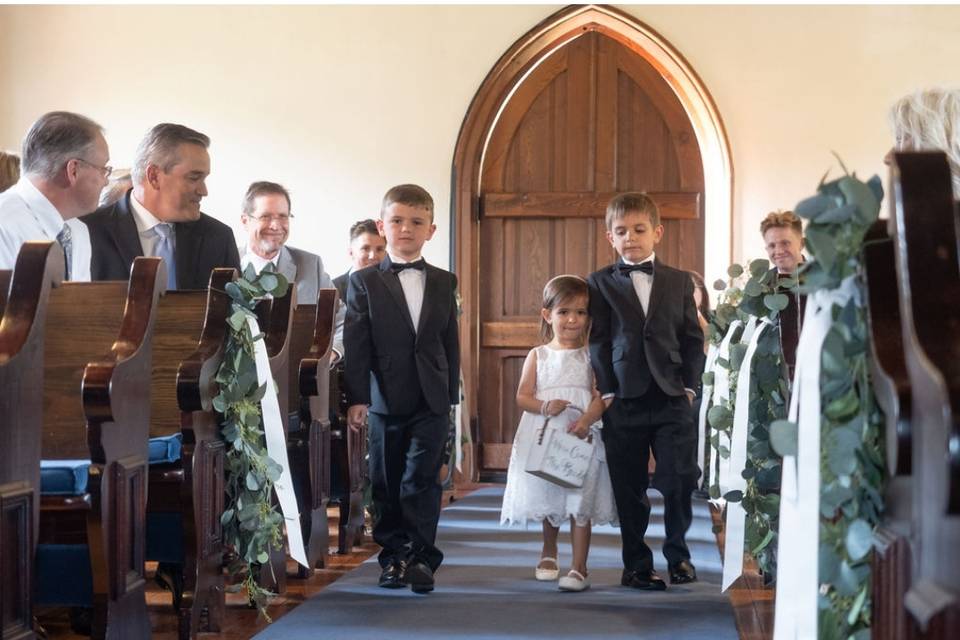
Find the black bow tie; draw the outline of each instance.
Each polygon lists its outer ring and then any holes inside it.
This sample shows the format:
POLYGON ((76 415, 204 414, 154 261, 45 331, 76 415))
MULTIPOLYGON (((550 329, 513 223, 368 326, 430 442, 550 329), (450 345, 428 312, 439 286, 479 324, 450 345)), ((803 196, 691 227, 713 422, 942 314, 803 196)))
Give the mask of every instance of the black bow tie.
POLYGON ((391 262, 390 268, 393 273, 398 274, 406 269, 416 269, 422 271, 425 269, 425 262, 422 258, 416 261, 405 263, 401 263, 391 262))
POLYGON ((619 263, 618 268, 621 274, 629 276, 631 272, 639 271, 648 275, 652 275, 654 271, 654 262, 651 260, 636 264, 619 263))

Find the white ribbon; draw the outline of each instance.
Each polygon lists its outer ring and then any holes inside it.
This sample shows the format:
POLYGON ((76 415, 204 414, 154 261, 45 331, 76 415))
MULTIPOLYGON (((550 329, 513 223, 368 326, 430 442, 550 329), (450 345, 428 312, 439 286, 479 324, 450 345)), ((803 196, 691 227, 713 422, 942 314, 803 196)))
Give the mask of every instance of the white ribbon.
POLYGON ((790 404, 789 419, 797 424, 797 455, 783 457, 779 526, 777 588, 775 610, 774 640, 804 640, 817 637, 817 625, 819 581, 817 559, 819 555, 820 445, 821 412, 820 393, 820 372, 823 342, 832 324, 832 307, 845 305, 852 298, 859 303, 859 293, 853 276, 849 276, 835 290, 815 292, 808 298, 799 342, 790 404))
MULTIPOLYGON (((729 406, 730 395, 729 372, 727 366, 719 365, 715 367, 713 397, 713 405, 723 404, 729 406)), ((717 471, 716 482, 720 489, 721 495, 725 493, 726 479, 724 473, 726 465, 719 452, 720 446, 726 446, 729 450, 729 439, 722 431, 718 431, 718 446, 716 451, 717 471)), ((729 362, 729 349, 734 333, 743 323, 739 320, 734 320, 729 326, 718 350, 718 358, 729 362)), ((722 505, 722 498, 711 502, 722 505)))
MULTIPOLYGON (((756 318, 752 318, 744 332, 744 337, 750 329, 748 347, 738 373, 736 397, 730 448, 728 485, 731 490, 745 491, 747 482, 741 475, 746 465, 749 426, 751 367, 760 338, 771 323, 767 318, 758 323, 756 318)), ((726 512, 724 561, 721 591, 725 591, 742 573, 743 563, 745 531, 745 512, 741 502, 728 502, 726 512)))
MULTIPOLYGON (((290 556, 305 567, 309 567, 302 536, 299 512, 288 461, 286 441, 277 394, 274 390, 274 383, 264 340, 258 340, 253 343, 258 381, 260 385, 267 384, 267 391, 261 401, 261 405, 268 456, 282 467, 281 477, 274 483, 274 490, 278 500, 284 520, 290 556)), ((257 337, 261 332, 256 317, 247 317, 250 334, 257 337)))
MULTIPOLYGON (((698 418, 698 442, 697 463, 702 473, 701 476, 700 486, 703 487, 707 474, 705 453, 708 439, 707 434, 707 415, 711 402, 713 385, 704 383, 701 392, 701 401, 698 418)), ((710 344, 706 355, 705 372, 713 372, 716 362, 719 350, 717 345, 710 344)))

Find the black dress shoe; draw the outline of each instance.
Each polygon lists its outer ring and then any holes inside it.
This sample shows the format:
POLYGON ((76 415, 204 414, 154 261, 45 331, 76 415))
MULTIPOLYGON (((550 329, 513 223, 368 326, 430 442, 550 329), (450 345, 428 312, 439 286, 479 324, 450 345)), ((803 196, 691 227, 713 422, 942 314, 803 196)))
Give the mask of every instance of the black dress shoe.
POLYGON ((675 564, 669 566, 669 571, 671 584, 685 584, 697 581, 697 576, 695 567, 687 559, 675 564))
POLYGON ((410 585, 411 589, 414 593, 426 593, 434 590, 434 574, 431 568, 425 563, 421 561, 411 563, 407 568, 406 573, 406 582, 410 585))
POLYGON ((403 588, 406 584, 405 580, 406 564, 404 561, 392 561, 382 570, 378 584, 379 587, 393 589, 403 588))
POLYGON ((621 581, 621 585, 637 589, 644 590, 659 591, 666 590, 666 584, 654 570, 650 570, 632 571, 624 570, 621 581))

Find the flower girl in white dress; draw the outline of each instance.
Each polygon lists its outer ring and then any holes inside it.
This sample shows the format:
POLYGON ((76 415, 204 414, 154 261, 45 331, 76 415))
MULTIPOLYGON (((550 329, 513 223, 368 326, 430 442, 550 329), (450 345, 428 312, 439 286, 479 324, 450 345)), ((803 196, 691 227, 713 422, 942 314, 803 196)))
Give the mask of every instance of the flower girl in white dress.
POLYGON ((586 343, 588 328, 588 290, 586 282, 577 276, 563 275, 550 280, 544 288, 542 309, 541 336, 547 343, 532 350, 525 360, 516 399, 519 407, 524 410, 516 434, 510 460, 501 516, 501 524, 525 524, 531 521, 542 522, 544 541, 540 561, 534 574, 537 580, 556 580, 559 576, 557 540, 561 524, 569 519, 571 523, 573 555, 570 572, 559 580, 559 589, 566 591, 582 591, 590 586, 586 566, 591 534, 591 524, 617 524, 617 514, 600 432, 600 418, 606 406, 596 390, 586 343), (546 419, 567 411, 569 407, 580 415, 568 430, 581 438, 593 437, 594 449, 581 489, 568 489, 526 472, 524 468, 530 449, 546 419))

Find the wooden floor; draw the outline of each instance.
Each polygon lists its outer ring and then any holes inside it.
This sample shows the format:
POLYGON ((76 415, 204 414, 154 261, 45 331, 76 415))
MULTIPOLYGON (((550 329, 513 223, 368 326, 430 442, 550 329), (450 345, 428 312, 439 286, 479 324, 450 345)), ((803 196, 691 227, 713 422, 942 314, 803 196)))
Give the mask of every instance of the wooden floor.
MULTIPOLYGON (((735 614, 738 631, 742 640, 768 640, 772 638, 774 589, 764 587, 754 565, 746 558, 743 575, 728 592, 735 614)), ((268 608, 269 615, 275 620, 359 565, 379 549, 367 534, 364 544, 343 555, 331 552, 327 568, 316 570, 311 578, 304 580, 296 578, 296 564, 290 561, 288 565, 287 593, 272 599, 268 608)), ((220 640, 248 640, 268 624, 256 611, 248 608, 244 594, 228 594, 223 632, 216 634, 200 634, 204 637, 220 640)), ((147 598, 153 632, 152 637, 157 640, 176 640, 176 618, 172 610, 170 594, 156 586, 152 579, 155 563, 148 563, 147 598)), ((45 609, 38 612, 39 621, 51 639, 83 640, 88 637, 71 633, 67 609, 45 609)), ((331 508, 329 512, 331 544, 336 544, 338 509, 331 508)), ((723 531, 718 534, 718 544, 722 554, 723 546, 723 531)), ((457 491, 464 494, 483 485, 478 485, 457 491)), ((714 510, 714 524, 720 524, 719 516, 714 510)))

